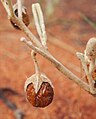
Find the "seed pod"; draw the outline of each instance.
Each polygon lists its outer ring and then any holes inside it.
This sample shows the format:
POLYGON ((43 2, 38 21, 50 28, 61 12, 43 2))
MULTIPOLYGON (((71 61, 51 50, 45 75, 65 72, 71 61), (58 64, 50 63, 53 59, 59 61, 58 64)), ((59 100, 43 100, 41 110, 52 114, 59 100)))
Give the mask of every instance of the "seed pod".
POLYGON ((42 108, 47 106, 52 102, 54 94, 53 87, 53 86, 51 82, 46 76, 47 75, 41 74, 40 73, 39 78, 37 74, 35 74, 33 75, 26 80, 25 84, 24 89, 26 93, 28 101, 35 107, 42 107, 42 108))
MULTIPOLYGON (((93 79, 94 87, 95 89, 96 87, 96 66, 95 66, 91 74, 93 79)), ((85 78, 88 83, 88 79, 86 75, 85 78)))
POLYGON ((92 75, 93 79, 96 80, 96 65, 93 70, 92 75))
POLYGON ((96 65, 93 70, 92 75, 94 82, 94 88, 96 88, 96 65))
POLYGON ((85 53, 86 51, 86 56, 87 56, 89 60, 91 60, 95 58, 96 58, 96 38, 94 37, 90 39, 89 38, 88 44, 87 42, 85 53))
MULTIPOLYGON (((29 17, 27 11, 26 7, 22 6, 22 19, 26 26, 28 26, 30 23, 29 17)), ((18 18, 18 7, 16 3, 13 7, 14 13, 18 18)), ((12 20, 11 18, 10 21, 11 23, 15 29, 19 29, 20 31, 20 29, 17 24, 13 21, 12 20)))

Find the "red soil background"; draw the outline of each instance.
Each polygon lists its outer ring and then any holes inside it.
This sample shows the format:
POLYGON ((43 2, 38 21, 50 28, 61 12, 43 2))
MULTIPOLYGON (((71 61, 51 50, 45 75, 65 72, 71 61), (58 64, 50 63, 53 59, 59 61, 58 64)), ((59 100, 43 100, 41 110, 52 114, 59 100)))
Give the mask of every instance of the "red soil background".
MULTIPOLYGON (((25 36, 23 32, 15 30, 11 25, 7 18, 7 15, 0 1, 0 88, 10 88, 14 90, 23 95, 22 97, 18 96, 11 95, 10 93, 6 95, 9 100, 16 104, 19 109, 23 111, 25 115, 24 119, 76 119, 96 119, 96 98, 92 96, 83 90, 73 82, 66 77, 61 74, 51 63, 42 57, 43 56, 38 55, 39 62, 42 72, 46 73, 47 76, 51 79, 54 86, 54 91, 55 93, 53 102, 47 107, 42 109, 32 107, 26 100, 24 89, 24 83, 27 77, 31 76, 34 72, 34 67, 33 62, 30 55, 30 50, 25 44, 21 43, 19 39, 23 36, 25 36)), ((85 48, 87 41, 92 37, 96 37, 96 29, 84 20, 81 14, 82 13, 89 17, 92 21, 96 22, 96 0, 79 0, 81 1, 75 0, 60 0, 59 4, 57 5, 54 13, 51 18, 46 25, 47 32, 48 38, 48 46, 50 51, 56 59, 57 59, 61 62, 69 69, 79 77, 83 77, 83 74, 81 72, 81 66, 76 54, 77 51, 83 52, 85 48)), ((4 104, 2 100, 0 100, 0 119, 15 119, 14 113, 4 104)), ((32 22, 29 27, 31 31, 35 34, 37 34, 36 31, 33 20, 31 20, 32 22)), ((31 3, 34 1, 28 0, 27 7, 31 8, 31 3)), ((30 14, 31 16, 31 11, 30 14)))

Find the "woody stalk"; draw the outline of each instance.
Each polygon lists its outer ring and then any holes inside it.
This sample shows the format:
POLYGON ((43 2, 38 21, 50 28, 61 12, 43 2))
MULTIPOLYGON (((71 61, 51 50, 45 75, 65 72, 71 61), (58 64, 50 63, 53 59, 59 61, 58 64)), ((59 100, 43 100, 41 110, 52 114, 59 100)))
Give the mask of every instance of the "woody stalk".
POLYGON ((48 50, 47 43, 47 37, 44 23, 43 14, 40 5, 38 3, 34 4, 32 4, 32 10, 36 27, 37 31, 39 35, 40 39, 37 39, 24 23, 22 19, 22 2, 24 5, 24 1, 20 0, 17 1, 18 5, 18 16, 15 15, 13 9, 12 1, 10 0, 1 0, 2 3, 8 15, 8 19, 14 21, 15 24, 26 34, 27 38, 23 38, 19 39, 23 42, 35 52, 38 53, 44 57, 48 60, 62 73, 71 80, 75 82, 75 83, 86 91, 95 96, 96 92, 96 88, 94 87, 95 83, 95 77, 92 76, 93 72, 94 73, 96 62, 96 38, 91 38, 88 42, 85 49, 84 53, 81 53, 77 52, 76 54, 77 56, 80 60, 82 64, 83 70, 84 68, 85 76, 86 76, 88 81, 87 82, 83 81, 78 77, 75 75, 61 63, 56 59, 53 56, 48 50))

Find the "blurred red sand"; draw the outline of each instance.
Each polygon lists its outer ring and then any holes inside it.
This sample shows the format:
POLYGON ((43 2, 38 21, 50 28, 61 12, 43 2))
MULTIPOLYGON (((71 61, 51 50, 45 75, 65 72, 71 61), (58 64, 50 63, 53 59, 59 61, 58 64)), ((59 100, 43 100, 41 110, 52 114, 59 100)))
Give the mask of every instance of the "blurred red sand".
MULTIPOLYGON (((96 1, 94 0, 79 0, 81 1, 73 0, 61 0, 59 4, 58 4, 54 15, 54 19, 55 18, 63 21, 61 22, 50 22, 50 24, 46 26, 46 28, 48 32, 48 46, 50 51, 53 55, 55 57, 71 70, 74 73, 80 77, 81 75, 80 63, 78 59, 75 54, 77 50, 78 51, 83 52, 85 48, 87 42, 89 38, 94 37, 96 36, 96 30, 95 30, 88 24, 84 21, 80 15, 80 12, 84 13, 84 14, 89 16, 92 20, 96 21, 96 1)), ((43 56, 38 55, 39 60, 39 64, 43 73, 44 71, 51 80, 52 80, 54 87, 55 95, 52 104, 47 107, 43 109, 35 108, 30 105, 26 100, 25 96, 21 97, 17 96, 10 96, 9 94, 8 99, 9 99, 16 104, 18 108, 22 110, 25 114, 25 115, 24 119, 80 119, 95 119, 96 117, 96 98, 92 96, 83 90, 73 82, 69 80, 64 76, 55 68, 54 68, 52 64, 42 57, 43 56)), ((34 68, 32 60, 30 54, 30 49, 24 44, 18 40, 22 37, 20 36, 25 36, 21 31, 17 31, 13 29, 7 18, 4 8, 3 8, 1 2, 0 5, 0 11, 2 11, 0 14, 0 88, 9 87, 24 95, 24 88, 23 90, 25 79, 26 81, 26 76, 28 77, 32 75, 34 72, 34 68)), ((13 112, 0 100, 0 119, 15 119, 13 112)), ((35 27, 30 25, 29 27, 34 34, 36 34, 35 27)))

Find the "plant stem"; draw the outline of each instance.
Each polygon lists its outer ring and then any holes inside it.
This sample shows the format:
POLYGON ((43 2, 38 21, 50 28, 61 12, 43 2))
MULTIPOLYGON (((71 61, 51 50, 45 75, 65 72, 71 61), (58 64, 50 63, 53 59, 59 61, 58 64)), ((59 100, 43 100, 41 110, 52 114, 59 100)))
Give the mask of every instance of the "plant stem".
POLYGON ((14 16, 13 7, 12 6, 12 2, 9 0, 1 0, 2 3, 7 13, 9 18, 14 16))
MULTIPOLYGON (((25 43, 32 49, 36 52, 43 56, 44 57, 48 60, 62 73, 77 84, 81 87, 88 92, 90 92, 92 94, 96 94, 96 90, 94 93, 90 91, 90 86, 75 75, 62 64, 51 55, 49 51, 46 50, 46 49, 40 42, 32 33, 22 21, 23 20, 18 19, 15 15, 12 14, 13 13, 12 4, 9 4, 7 6, 8 7, 12 16, 11 17, 12 21, 14 21, 20 28, 28 37, 31 41, 31 43, 25 39, 21 40, 25 43)), ((6 9, 6 5, 4 6, 6 9)), ((10 0, 8 0, 9 2, 10 3, 10 0)), ((1 1, 5 2, 2 0, 1 0, 1 1)))
POLYGON ((40 74, 40 71, 38 63, 36 57, 36 53, 33 49, 31 52, 31 55, 34 63, 36 74, 40 74))
POLYGON ((22 0, 17 0, 18 10, 18 17, 21 21, 22 19, 22 0))
POLYGON ((86 83, 79 78, 75 75, 63 65, 52 56, 47 50, 45 51, 40 49, 36 47, 32 44, 30 44, 30 42, 25 39, 22 41, 27 44, 25 45, 27 45, 36 52, 43 56, 44 57, 48 60, 51 61, 51 62, 57 69, 71 80, 72 80, 81 87, 85 90, 89 92, 90 92, 90 88, 87 83, 86 83))

